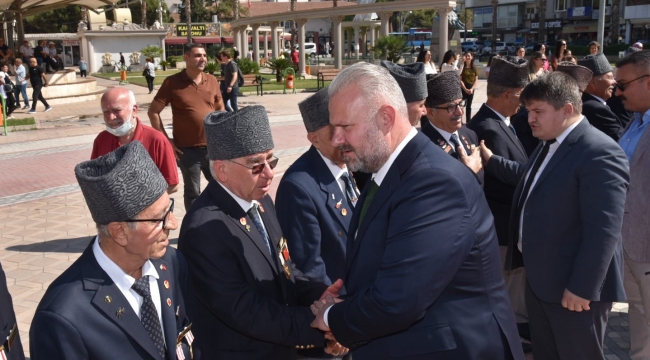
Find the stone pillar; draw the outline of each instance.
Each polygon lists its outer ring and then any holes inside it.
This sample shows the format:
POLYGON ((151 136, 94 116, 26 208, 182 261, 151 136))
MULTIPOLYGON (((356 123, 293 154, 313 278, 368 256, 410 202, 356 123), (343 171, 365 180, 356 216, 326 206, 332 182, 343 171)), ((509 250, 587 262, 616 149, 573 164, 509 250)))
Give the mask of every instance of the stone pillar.
POLYGON ((260 25, 255 23, 252 27, 253 31, 253 61, 258 62, 256 63, 260 64, 259 43, 259 29, 260 25))
POLYGON ((355 26, 353 31, 354 39, 354 48, 355 56, 356 60, 359 60, 360 51, 361 45, 359 40, 360 36, 360 30, 359 26, 355 26))
POLYGON ((246 25, 242 28, 241 35, 241 43, 240 56, 241 58, 245 58, 248 52, 248 34, 247 29, 248 25, 246 25))
POLYGON ((349 59, 352 55, 353 50, 354 50, 352 42, 353 40, 354 32, 353 28, 346 28, 345 31, 347 39, 347 43, 346 50, 348 57, 349 59))
POLYGON ((361 51, 362 55, 366 57, 370 54, 368 54, 367 37, 368 27, 362 27, 361 33, 361 37, 360 46, 362 46, 361 51))
POLYGON ((442 59, 443 55, 449 50, 448 31, 449 25, 448 18, 448 14, 450 10, 449 8, 436 8, 437 13, 438 11, 440 21, 439 22, 439 35, 440 33, 439 41, 439 58, 442 59))
POLYGON ((239 29, 238 27, 234 27, 232 28, 233 34, 233 47, 235 47, 239 49, 241 48, 239 44, 240 37, 239 34, 239 29))
POLYGON ((268 60, 268 31, 264 31, 264 56, 265 60, 268 60))
POLYGON ((305 25, 308 19, 298 19, 297 21, 299 46, 300 50, 299 63, 299 76, 306 76, 306 64, 305 55, 306 51, 305 46, 305 25))
POLYGON ((271 25, 271 31, 272 35, 271 39, 272 45, 272 58, 277 59, 279 55, 278 50, 278 40, 277 29, 279 25, 279 22, 272 22, 271 25))
POLYGON ((376 30, 375 26, 371 26, 370 29, 370 45, 372 50, 371 50, 369 55, 372 63, 373 60, 374 61, 374 50, 376 35, 376 30))
POLYGON ((333 48, 334 53, 335 61, 334 61, 336 69, 342 69, 342 54, 343 50, 342 33, 342 28, 341 24, 344 17, 336 16, 332 16, 331 19, 332 21, 334 41, 334 50, 333 48))
POLYGON ((378 14, 381 20, 381 25, 380 36, 388 36, 390 31, 389 30, 389 19, 392 14, 392 12, 382 12, 378 14))

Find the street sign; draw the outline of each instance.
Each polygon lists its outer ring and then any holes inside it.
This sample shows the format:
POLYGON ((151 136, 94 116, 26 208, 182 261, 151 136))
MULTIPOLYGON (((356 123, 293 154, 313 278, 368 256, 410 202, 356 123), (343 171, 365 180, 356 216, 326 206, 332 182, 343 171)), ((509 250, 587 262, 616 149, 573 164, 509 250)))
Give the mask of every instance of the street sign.
POLYGON ((415 35, 415 29, 409 29, 409 35, 415 35))

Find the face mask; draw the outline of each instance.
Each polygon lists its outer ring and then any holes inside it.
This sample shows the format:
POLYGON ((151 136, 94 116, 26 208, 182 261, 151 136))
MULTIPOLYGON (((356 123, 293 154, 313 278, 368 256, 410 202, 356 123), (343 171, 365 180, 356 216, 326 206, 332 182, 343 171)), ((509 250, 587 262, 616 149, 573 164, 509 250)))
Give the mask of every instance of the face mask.
POLYGON ((133 111, 132 111, 129 117, 129 120, 124 122, 124 124, 117 128, 112 128, 107 125, 106 126, 106 131, 114 135, 115 136, 120 137, 125 135, 129 133, 133 128, 133 123, 132 119, 133 111))

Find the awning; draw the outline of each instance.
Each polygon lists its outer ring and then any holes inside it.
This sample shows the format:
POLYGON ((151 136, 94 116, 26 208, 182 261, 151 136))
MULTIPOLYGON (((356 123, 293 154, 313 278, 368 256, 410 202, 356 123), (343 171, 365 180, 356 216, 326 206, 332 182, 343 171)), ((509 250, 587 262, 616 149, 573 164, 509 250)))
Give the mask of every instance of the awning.
MULTIPOLYGON (((221 37, 194 37, 192 38, 195 43, 208 44, 221 44, 221 37)), ((187 37, 168 37, 164 39, 166 45, 177 44, 187 44, 187 37)), ((228 42, 226 38, 226 42, 228 42)))
POLYGON ((562 28, 562 32, 566 34, 567 33, 582 33, 597 32, 598 30, 598 22, 596 21, 594 22, 585 22, 577 24, 567 25, 566 25, 562 28))

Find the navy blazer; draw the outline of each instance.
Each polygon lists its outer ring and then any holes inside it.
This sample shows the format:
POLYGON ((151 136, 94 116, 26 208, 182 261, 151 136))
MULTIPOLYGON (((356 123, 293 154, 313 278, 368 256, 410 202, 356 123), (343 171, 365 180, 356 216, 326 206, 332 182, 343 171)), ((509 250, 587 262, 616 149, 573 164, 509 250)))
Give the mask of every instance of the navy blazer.
POLYGON ((517 137, 522 145, 528 157, 532 154, 537 147, 540 141, 532 135, 532 130, 528 121, 528 113, 527 109, 523 106, 521 106, 519 111, 514 115, 510 117, 510 121, 516 132, 517 137))
MULTIPOLYGON (((74 359, 161 359, 152 341, 137 315, 127 300, 105 271, 99 265, 93 253, 92 247, 97 238, 95 238, 76 261, 50 285, 38 306, 30 330, 30 355, 33 360, 74 359)), ((163 329, 167 350, 167 359, 176 359, 177 336, 190 322, 187 316, 184 295, 188 289, 189 283, 187 265, 183 256, 172 247, 168 247, 165 255, 160 259, 150 259, 159 275, 158 286, 160 292, 163 329), (163 285, 168 281, 168 286, 163 285)), ((183 343, 184 353, 188 360, 190 353, 184 338, 183 343)))
MULTIPOLYGON (((531 189, 524 210, 522 234, 523 257, 517 246, 519 229, 517 225, 511 227, 505 267, 509 270, 525 265, 527 280, 531 288, 538 298, 547 303, 560 303, 565 289, 583 298, 593 301, 613 302, 626 300, 623 285, 623 258, 621 242, 621 231, 626 194, 629 181, 629 168, 626 156, 617 143, 584 120, 565 138, 540 174, 535 186, 531 189)), ((505 182, 520 179, 513 201, 512 224, 518 224, 516 204, 523 190, 525 173, 529 171, 542 148, 541 143, 527 165, 509 162, 498 156, 492 156, 486 167, 486 173, 498 176, 505 182)))
POLYGON ((283 233, 287 240, 292 259, 298 269, 310 279, 330 285, 339 278, 343 280, 347 237, 347 234, 354 207, 348 203, 346 195, 342 192, 337 181, 316 148, 312 146, 308 151, 292 164, 282 177, 276 196, 276 205, 279 222, 283 233))
POLYGON ((621 136, 625 127, 611 109, 600 100, 588 93, 583 93, 582 98, 583 105, 582 110, 582 114, 586 117, 590 124, 610 137, 615 141, 618 141, 621 136))
MULTIPOLYGON (((526 163, 528 158, 525 150, 517 136, 494 111, 484 104, 471 120, 468 127, 476 132, 480 141, 485 141, 485 145, 495 154, 510 160, 522 163, 526 163)), ((510 222, 511 205, 516 186, 511 184, 505 183, 486 172, 484 189, 486 198, 491 211, 493 215, 498 239, 501 246, 507 246, 510 222)))
MULTIPOLYGON (((354 360, 399 358, 420 359, 524 359, 512 309, 501 273, 499 253, 492 218, 481 188, 465 166, 445 153, 422 133, 418 133, 402 150, 388 171, 365 215, 364 222, 357 227, 360 212, 355 213, 349 233, 357 236, 349 241, 346 266, 347 299, 331 307, 328 314, 328 323, 336 339, 351 349, 354 360)), ((357 206, 364 206, 366 189, 357 206)))
POLYGON ((320 298, 327 286, 321 283, 311 282, 288 260, 290 279, 286 276, 279 259, 279 245, 282 235, 271 198, 267 195, 260 202, 263 209, 260 215, 271 240, 274 256, 270 254, 266 243, 252 221, 238 203, 215 180, 211 180, 183 219, 179 239, 179 250, 186 256, 195 292, 196 304, 189 315, 193 318, 196 338, 194 353, 207 359, 243 360, 252 359, 271 359, 286 360, 296 358, 296 347, 324 347, 324 334, 310 326, 314 318, 308 306, 320 298))
MULTIPOLYGON (((454 158, 459 159, 459 156, 455 149, 452 150, 453 144, 448 143, 444 137, 435 129, 429 121, 427 121, 421 130, 436 146, 440 146, 443 150, 454 158)), ((461 143, 468 155, 472 155, 471 145, 479 146, 478 138, 475 132, 463 125, 458 131, 461 138, 461 143)), ((480 185, 482 185, 484 181, 484 172, 482 168, 478 173, 474 173, 480 185)))
POLYGON ((7 287, 6 278, 5 274, 0 263, 0 346, 4 346, 4 350, 8 360, 24 360, 25 358, 23 349, 19 333, 16 333, 10 352, 7 346, 7 338, 10 334, 13 328, 17 323, 16 317, 14 312, 12 299, 7 287))

